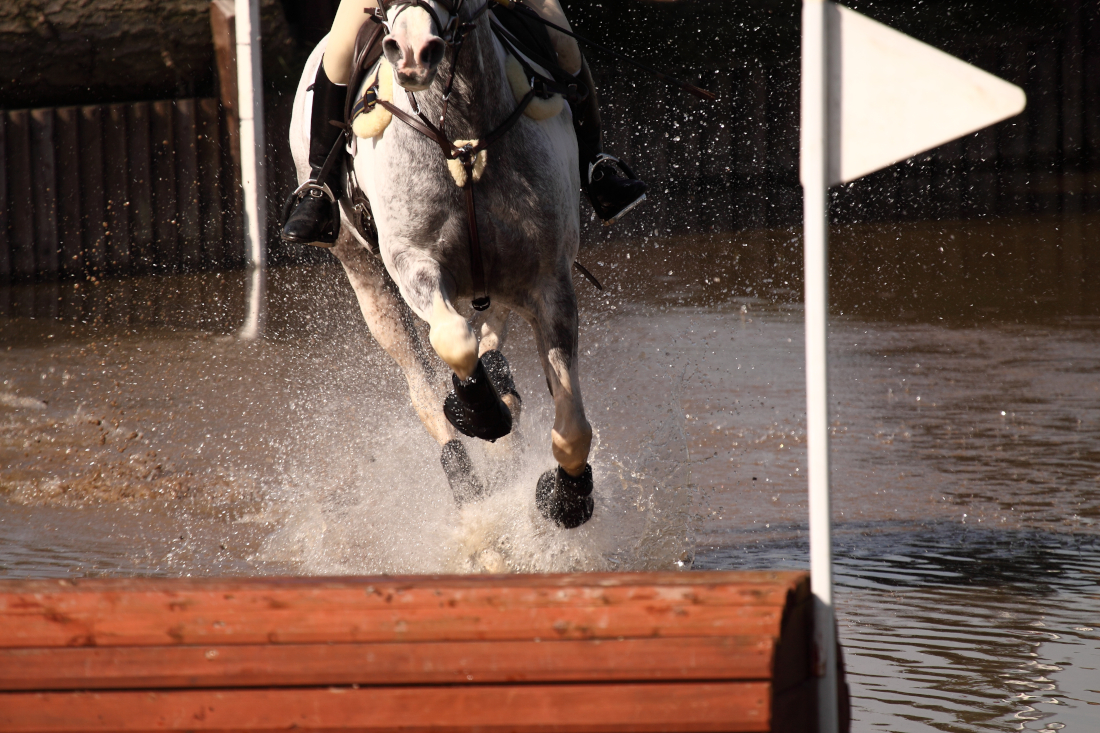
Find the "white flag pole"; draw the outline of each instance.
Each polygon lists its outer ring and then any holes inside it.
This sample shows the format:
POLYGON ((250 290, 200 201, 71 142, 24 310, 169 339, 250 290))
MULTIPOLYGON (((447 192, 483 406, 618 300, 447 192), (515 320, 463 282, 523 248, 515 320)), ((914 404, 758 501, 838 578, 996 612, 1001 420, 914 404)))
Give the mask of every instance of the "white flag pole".
POLYGON ((820 733, 839 733, 837 698, 836 649, 832 580, 831 515, 829 465, 827 358, 827 230, 828 202, 827 179, 829 78, 828 74, 827 15, 829 8, 825 0, 804 0, 802 15, 801 103, 801 177, 804 193, 804 250, 807 423, 811 588, 814 600, 814 673, 818 678, 818 729, 820 733))
POLYGON ((249 253, 250 278, 248 316, 239 333, 240 338, 251 339, 259 337, 262 326, 262 271, 265 266, 266 201, 265 197, 263 99, 260 27, 260 0, 235 0, 235 20, 241 177, 243 194, 244 233, 249 253))

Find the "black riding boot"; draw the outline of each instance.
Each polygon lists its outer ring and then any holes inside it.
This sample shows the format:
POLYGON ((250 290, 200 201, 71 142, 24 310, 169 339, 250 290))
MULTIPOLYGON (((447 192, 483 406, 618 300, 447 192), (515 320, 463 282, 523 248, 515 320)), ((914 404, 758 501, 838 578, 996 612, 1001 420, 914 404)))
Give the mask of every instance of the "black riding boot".
POLYGON ((579 148, 580 171, 582 186, 596 213, 607 224, 612 224, 632 208, 645 199, 647 184, 635 178, 633 173, 622 161, 603 153, 601 123, 595 84, 586 61, 582 59, 582 71, 578 78, 588 90, 588 98, 573 106, 573 121, 579 148))
POLYGON ((329 121, 343 122, 348 86, 334 84, 328 79, 322 62, 318 69, 313 90, 314 95, 311 116, 309 160, 312 176, 296 193, 297 201, 285 222, 281 235, 283 241, 299 244, 312 244, 329 248, 335 243, 338 232, 338 202, 343 193, 344 170, 342 160, 337 161, 323 181, 317 179, 328 156, 342 133, 342 128, 332 125, 329 121))

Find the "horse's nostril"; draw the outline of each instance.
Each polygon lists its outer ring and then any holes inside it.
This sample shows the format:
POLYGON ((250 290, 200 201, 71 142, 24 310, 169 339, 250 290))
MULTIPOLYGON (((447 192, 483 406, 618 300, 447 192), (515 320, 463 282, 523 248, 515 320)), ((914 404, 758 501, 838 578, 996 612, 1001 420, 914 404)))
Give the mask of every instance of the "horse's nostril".
POLYGON ((436 66, 442 61, 445 50, 445 45, 443 41, 439 39, 433 39, 427 43, 421 51, 420 55, 420 62, 427 66, 436 66))
POLYGON ((393 37, 389 37, 383 40, 383 52, 392 66, 399 66, 403 56, 400 44, 393 37))

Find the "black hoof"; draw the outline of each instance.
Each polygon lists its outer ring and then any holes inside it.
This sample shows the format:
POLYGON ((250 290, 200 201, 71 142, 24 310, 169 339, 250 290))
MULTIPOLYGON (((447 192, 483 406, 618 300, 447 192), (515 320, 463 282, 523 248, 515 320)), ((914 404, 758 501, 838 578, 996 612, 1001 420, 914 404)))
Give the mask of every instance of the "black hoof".
POLYGON ((474 472, 468 453, 463 445, 455 438, 444 445, 441 454, 441 464, 449 482, 456 505, 461 507, 467 503, 481 500, 485 495, 485 488, 474 472))
POLYGON ((490 379, 483 362, 479 360, 477 367, 469 379, 464 381, 452 374, 453 391, 446 398, 443 410, 449 422, 462 434, 488 441, 494 441, 508 434, 513 426, 510 412, 499 396, 490 379))
POLYGON ((590 465, 586 465, 584 472, 578 477, 572 477, 559 466, 556 470, 547 471, 540 477, 536 491, 536 505, 543 516, 565 529, 572 529, 580 526, 589 520, 593 514, 594 504, 591 494, 593 487, 592 471, 590 465))

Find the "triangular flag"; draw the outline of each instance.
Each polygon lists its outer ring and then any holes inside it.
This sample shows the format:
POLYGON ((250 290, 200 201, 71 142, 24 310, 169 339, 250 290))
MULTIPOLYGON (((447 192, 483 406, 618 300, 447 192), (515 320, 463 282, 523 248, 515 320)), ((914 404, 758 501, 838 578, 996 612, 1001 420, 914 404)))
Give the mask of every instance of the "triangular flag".
POLYGON ((828 4, 829 110, 829 140, 827 170, 829 185, 847 182, 1022 112, 1027 101, 1023 90, 967 63, 842 6, 828 4))

